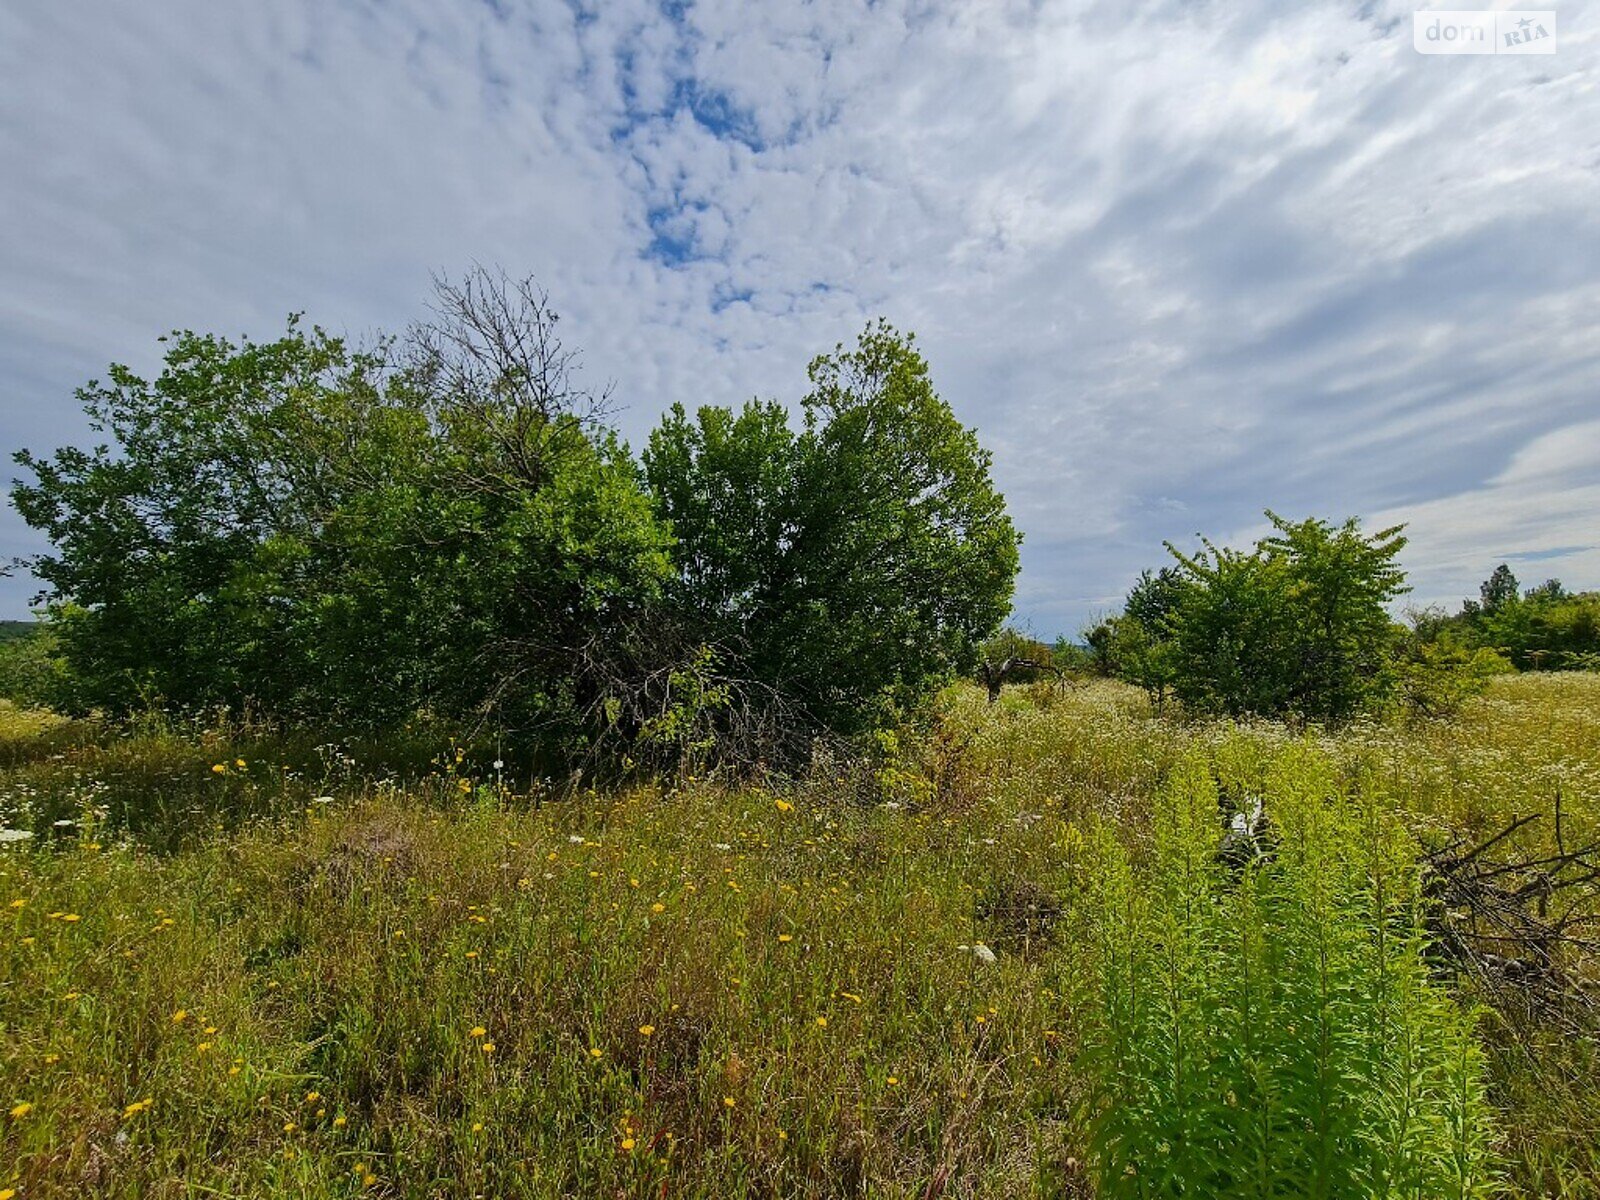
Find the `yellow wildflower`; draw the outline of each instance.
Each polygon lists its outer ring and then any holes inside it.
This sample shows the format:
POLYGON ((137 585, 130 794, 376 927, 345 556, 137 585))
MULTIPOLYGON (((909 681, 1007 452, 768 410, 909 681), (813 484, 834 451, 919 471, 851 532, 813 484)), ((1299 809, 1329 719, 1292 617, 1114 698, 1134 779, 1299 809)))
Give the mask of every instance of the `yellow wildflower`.
POLYGON ((19 1102, 10 1109, 10 1114, 11 1118, 19 1120, 27 1116, 33 1109, 33 1104, 28 1102, 19 1102))
POLYGON ((649 1038, 655 1031, 655 1026, 648 1024, 639 1026, 639 1033, 643 1036, 649 1038))

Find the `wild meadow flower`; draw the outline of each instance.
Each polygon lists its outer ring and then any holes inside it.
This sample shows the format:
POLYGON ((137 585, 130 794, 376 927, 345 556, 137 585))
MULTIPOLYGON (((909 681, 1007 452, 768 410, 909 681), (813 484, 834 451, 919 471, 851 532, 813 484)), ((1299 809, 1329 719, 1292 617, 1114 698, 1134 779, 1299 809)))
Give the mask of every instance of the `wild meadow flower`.
POLYGON ((485 1027, 480 1025, 472 1028, 469 1035, 474 1038, 481 1038, 485 1036, 487 1031, 485 1027))
POLYGON ((21 1120, 30 1114, 35 1106, 29 1102, 19 1102, 10 1109, 10 1117, 15 1120, 21 1120))
POLYGON ((650 1024, 646 1024, 639 1027, 639 1032, 641 1036, 648 1038, 655 1032, 655 1027, 650 1024))

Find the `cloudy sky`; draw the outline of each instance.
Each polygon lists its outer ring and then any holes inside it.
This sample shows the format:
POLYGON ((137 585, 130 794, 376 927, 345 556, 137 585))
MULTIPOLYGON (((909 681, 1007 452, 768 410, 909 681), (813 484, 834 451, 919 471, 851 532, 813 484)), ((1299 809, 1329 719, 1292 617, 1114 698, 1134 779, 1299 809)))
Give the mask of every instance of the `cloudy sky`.
MULTIPOLYGON (((596 383, 614 380, 635 445, 665 405, 802 395, 805 362, 880 314, 918 334, 940 391, 981 434, 1026 540, 1017 615, 1042 636, 1074 632, 1162 555, 1162 539, 1253 537, 1263 510, 1409 523, 1416 600, 1459 599, 1503 559, 1525 580, 1600 587, 1600 0, 1561 6, 1555 56, 1419 56, 1412 47, 1412 4, 1265 0, 1006 2, 665 0, 162 0, 7 2, 0 16, 0 447, 46 449, 85 437, 71 390, 115 361, 151 369, 161 331, 183 327, 271 337, 291 310, 357 336, 418 316, 433 273, 481 262, 540 278, 596 383)), ((0 518, 0 555, 39 548, 10 508, 0 518)), ((0 580, 0 616, 25 616, 33 583, 0 580)))

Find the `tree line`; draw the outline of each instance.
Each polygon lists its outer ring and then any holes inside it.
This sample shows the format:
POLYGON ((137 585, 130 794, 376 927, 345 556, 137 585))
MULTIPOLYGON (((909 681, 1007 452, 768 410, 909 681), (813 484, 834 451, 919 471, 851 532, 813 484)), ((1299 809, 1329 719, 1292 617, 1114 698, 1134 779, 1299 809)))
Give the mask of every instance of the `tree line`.
POLYGON ((20 562, 43 581, 44 632, 0 649, 0 692, 70 712, 223 711, 364 732, 435 719, 469 735, 487 732, 552 763, 798 762, 819 736, 850 737, 893 722, 949 679, 967 672, 997 698, 1006 683, 1087 670, 1121 677, 1146 690, 1156 709, 1337 723, 1396 703, 1422 714, 1450 712, 1500 670, 1600 667, 1600 593, 1570 594, 1555 580, 1524 592, 1505 565, 1455 614, 1426 609, 1402 627, 1389 608, 1406 590, 1402 526, 1366 533, 1358 521, 1289 520, 1269 511, 1270 532, 1243 551, 1203 541, 1135 581, 1120 611, 1053 649, 1003 624, 1011 604, 1020 539, 991 476, 991 457, 935 391, 914 340, 881 321, 811 362, 796 418, 778 401, 670 408, 636 455, 615 431, 612 394, 585 388, 547 296, 532 283, 481 270, 437 283, 430 318, 361 348, 297 318, 270 343, 175 332, 153 380, 118 365, 76 393, 100 442, 43 455, 21 450, 11 502, 52 548, 20 562))
POLYGON ((1168 543, 1172 564, 1140 574, 1118 612, 1088 629, 1082 646, 1059 644, 1053 661, 1125 679, 1143 688, 1159 710, 1172 700, 1188 710, 1231 717, 1262 716, 1335 723, 1394 706, 1420 716, 1450 714, 1500 672, 1534 669, 1600 669, 1600 593, 1570 593, 1555 579, 1523 593, 1508 566, 1502 564, 1455 615, 1436 607, 1410 611, 1406 624, 1392 618, 1389 605, 1409 590, 1397 557, 1407 542, 1399 525, 1367 535, 1356 518, 1337 525, 1318 519, 1292 522, 1268 511, 1272 532, 1244 551, 1202 541, 1202 550, 1188 555, 1168 543))
POLYGON ((58 708, 119 714, 147 707, 245 712, 345 728, 387 727, 426 716, 501 735, 551 759, 795 756, 816 733, 851 734, 965 669, 1008 612, 1021 540, 991 479, 989 454, 936 393, 914 341, 881 321, 812 361, 797 428, 779 402, 671 409, 635 455, 614 430, 612 395, 585 388, 547 297, 534 284, 478 269, 459 282, 439 280, 430 319, 362 348, 296 318, 270 343, 177 332, 153 380, 118 365, 77 393, 101 444, 15 456, 30 477, 13 484, 12 503, 52 548, 23 562, 43 583, 58 708))

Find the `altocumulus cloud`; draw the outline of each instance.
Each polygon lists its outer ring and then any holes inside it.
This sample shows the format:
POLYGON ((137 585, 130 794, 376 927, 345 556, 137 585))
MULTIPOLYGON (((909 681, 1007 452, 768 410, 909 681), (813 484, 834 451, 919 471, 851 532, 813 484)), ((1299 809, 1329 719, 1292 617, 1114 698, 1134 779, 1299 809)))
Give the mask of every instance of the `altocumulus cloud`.
MULTIPOLYGON (((879 313, 918 332, 943 393, 996 451, 996 471, 1027 537, 1018 615, 1042 635, 1069 632, 1115 600, 1165 538, 1248 536, 1262 509, 1412 522, 1410 559, 1420 599, 1462 596, 1502 557, 1527 575, 1600 585, 1600 326, 1600 123, 1595 0, 1563 6, 1557 56, 1419 57, 1411 48, 1410 8, 1387 2, 868 3, 373 2, 13 4, 0 16, 0 441, 43 449, 85 436, 69 393, 112 360, 153 368, 157 333, 179 326, 270 336, 293 310, 358 336, 415 316, 433 272, 482 261, 542 279, 597 382, 613 380, 635 442, 665 405, 799 396, 805 361, 879 313)), ((38 549, 10 510, 0 520, 0 553, 38 549)), ((22 615, 32 584, 4 583, 4 615, 22 615)))

